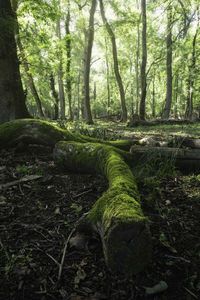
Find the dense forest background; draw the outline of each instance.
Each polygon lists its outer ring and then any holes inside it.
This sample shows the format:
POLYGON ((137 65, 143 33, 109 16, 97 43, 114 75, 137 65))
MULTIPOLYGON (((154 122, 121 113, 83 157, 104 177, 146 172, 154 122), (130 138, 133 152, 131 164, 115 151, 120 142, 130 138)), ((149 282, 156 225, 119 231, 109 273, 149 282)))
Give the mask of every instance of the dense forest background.
POLYGON ((20 63, 20 69, 28 110, 33 117, 56 119, 86 119, 88 123, 92 123, 94 118, 99 118, 113 115, 124 121, 138 114, 142 120, 161 117, 165 119, 171 118, 192 119, 198 118, 200 113, 200 47, 199 24, 200 13, 198 0, 168 0, 162 1, 158 0, 124 1, 112 0, 108 1, 70 0, 40 0, 18 1, 12 0, 12 5, 17 14, 16 38, 20 63))

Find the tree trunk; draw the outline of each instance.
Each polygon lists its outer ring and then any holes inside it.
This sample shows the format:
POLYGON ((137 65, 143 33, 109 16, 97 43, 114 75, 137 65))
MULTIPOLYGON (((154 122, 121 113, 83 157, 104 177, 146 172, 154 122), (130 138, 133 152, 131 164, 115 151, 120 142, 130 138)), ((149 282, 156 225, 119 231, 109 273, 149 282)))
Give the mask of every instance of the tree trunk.
POLYGON ((41 101, 36 89, 32 75, 29 69, 29 67, 28 62, 26 57, 24 48, 21 41, 19 33, 19 27, 17 17, 17 12, 18 4, 16 0, 11 0, 12 7, 16 17, 15 36, 16 42, 20 52, 22 59, 23 64, 28 81, 29 87, 34 98, 36 102, 37 107, 39 116, 42 119, 46 118, 45 117, 42 107, 41 101))
POLYGON ((105 37, 105 43, 106 53, 105 57, 106 61, 106 74, 107 90, 107 114, 109 118, 110 110, 110 78, 109 80, 110 72, 109 66, 108 55, 107 40, 105 37))
POLYGON ((198 27, 197 26, 196 32, 193 39, 193 44, 192 61, 191 65, 189 68, 188 89, 187 102, 186 106, 185 117, 185 118, 190 120, 192 119, 193 109, 193 96, 194 84, 196 69, 195 71, 196 63, 196 51, 195 47, 196 45, 196 41, 198 29, 198 27))
MULTIPOLYGON (((60 116, 62 120, 65 120, 65 96, 64 91, 63 74, 63 56, 62 49, 60 49, 60 53, 58 58, 59 60, 58 78, 59 95, 60 103, 60 116)), ((57 31, 56 33, 59 40, 61 40, 61 35, 60 20, 60 16, 58 16, 57 23, 57 31)), ((58 5, 59 13, 61 13, 61 0, 59 0, 58 5)))
POLYGON ((97 116, 96 107, 96 101, 97 95, 96 82, 94 82, 93 96, 94 104, 94 108, 93 111, 95 120, 97 116))
POLYGON ((166 41, 167 47, 167 54, 166 65, 167 77, 166 96, 164 109, 162 114, 162 118, 165 119, 169 119, 170 112, 171 108, 172 100, 172 9, 171 4, 169 4, 167 10, 168 23, 167 24, 167 37, 166 41))
POLYGON ((77 103, 78 101, 77 106, 77 117, 79 121, 80 118, 80 114, 81 108, 80 110, 81 105, 80 92, 80 69, 79 72, 77 82, 77 103))
POLYGON ((178 71, 175 78, 175 82, 174 95, 174 118, 177 119, 178 119, 178 97, 179 81, 179 76, 178 71))
POLYGON ((123 85, 119 70, 118 63, 118 59, 117 50, 116 41, 114 33, 105 16, 103 1, 101 0, 99 0, 101 13, 102 19, 108 33, 110 37, 112 45, 113 58, 114 64, 114 70, 116 79, 118 84, 120 95, 121 105, 122 115, 121 120, 124 122, 128 121, 127 120, 127 112, 125 100, 125 94, 123 85))
POLYGON ((155 118, 156 117, 155 108, 155 72, 154 70, 153 77, 153 83, 152 98, 153 98, 152 101, 152 117, 155 118))
POLYGON ((17 56, 16 41, 15 43, 14 33, 16 25, 16 18, 14 13, 11 7, 10 1, 6 0, 1 0, 0 19, 1 20, 0 25, 0 109, 0 124, 10 120, 21 118, 26 118, 30 117, 25 104, 26 99, 23 90, 19 69, 19 62, 17 56))
POLYGON ((154 161, 157 161, 157 163, 162 162, 162 163, 166 162, 166 164, 170 164, 170 163, 182 171, 186 172, 197 171, 200 169, 200 150, 197 148, 200 143, 196 141, 196 149, 192 149, 192 150, 177 148, 163 147, 147 147, 135 145, 131 147, 131 150, 130 150, 133 155, 133 162, 138 163, 143 163, 143 164, 154 161))
POLYGON ((147 56, 146 37, 146 0, 141 0, 142 18, 142 56, 141 75, 141 90, 140 109, 140 118, 141 120, 145 120, 145 115, 146 103, 145 105, 146 99, 146 68, 147 56))
POLYGON ((58 93, 56 91, 55 86, 55 82, 53 74, 51 74, 50 79, 50 89, 51 87, 52 96, 54 97, 55 101, 54 107, 55 107, 54 119, 57 120, 59 116, 59 102, 58 93))
POLYGON ((138 71, 139 67, 139 63, 140 47, 140 36, 139 23, 138 21, 137 28, 137 43, 136 60, 136 114, 138 115, 139 99, 139 73, 138 71))
POLYGON ((92 0, 92 6, 91 4, 89 23, 88 32, 87 51, 86 59, 85 64, 84 72, 84 76, 85 96, 85 104, 87 119, 87 123, 89 124, 93 124, 92 116, 91 112, 90 101, 90 68, 92 49, 94 37, 94 15, 96 10, 97 2, 96 0, 92 0))
POLYGON ((67 66, 66 70, 67 76, 67 83, 66 81, 68 99, 69 109, 69 117, 70 121, 72 121, 74 117, 73 115, 72 106, 72 91, 71 84, 72 86, 71 68, 71 38, 69 24, 70 26, 70 4, 69 0, 68 0, 68 4, 67 2, 68 8, 66 20, 65 26, 66 28, 66 40, 67 58, 67 66))

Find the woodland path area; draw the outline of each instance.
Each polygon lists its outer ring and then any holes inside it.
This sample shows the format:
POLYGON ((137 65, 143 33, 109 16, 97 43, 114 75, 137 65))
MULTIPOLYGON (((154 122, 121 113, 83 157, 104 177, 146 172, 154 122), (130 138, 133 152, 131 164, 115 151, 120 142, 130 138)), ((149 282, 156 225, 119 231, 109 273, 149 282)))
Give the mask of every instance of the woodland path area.
MULTIPOLYGON (((53 160, 52 154, 48 147, 35 145, 30 145, 25 149, 15 148, 8 150, 0 150, 0 180, 1 184, 0 203, 0 299, 43 299, 67 299, 71 300, 88 299, 92 300, 107 299, 119 300, 136 299, 160 299, 181 300, 200 299, 200 242, 199 237, 200 225, 199 221, 200 211, 200 173, 182 174, 174 169, 172 165, 161 164, 157 165, 153 162, 148 162, 145 167, 134 170, 141 198, 143 213, 149 217, 151 223, 150 227, 153 239, 153 256, 152 261, 144 271, 130 278, 111 273, 105 265, 101 243, 96 235, 86 245, 77 239, 74 243, 79 245, 78 249, 74 247, 72 240, 69 244, 69 237, 81 216, 90 210, 92 206, 107 188, 107 183, 102 176, 73 174, 57 167, 53 160), (66 240, 68 243, 61 279, 58 283, 59 265, 66 240)), ((131 135, 136 135, 140 138, 149 135, 154 137, 159 135, 164 139, 171 133, 185 134, 200 137, 200 127, 183 127, 181 133, 176 126, 152 129, 139 128, 137 132, 115 124, 107 129, 88 129, 82 128, 82 133, 97 134, 109 134, 115 137, 131 135)))

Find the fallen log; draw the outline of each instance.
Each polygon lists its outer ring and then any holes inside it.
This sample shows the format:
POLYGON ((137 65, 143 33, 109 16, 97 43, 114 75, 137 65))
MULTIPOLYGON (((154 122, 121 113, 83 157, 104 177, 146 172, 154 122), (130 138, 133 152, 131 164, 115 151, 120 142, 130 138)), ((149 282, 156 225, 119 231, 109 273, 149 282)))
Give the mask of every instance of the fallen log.
POLYGON ((198 149, 187 149, 181 148, 159 147, 148 147, 136 145, 132 145, 129 151, 133 154, 132 159, 133 163, 138 163, 142 162, 144 163, 148 161, 153 161, 153 160, 170 162, 176 166, 176 167, 182 171, 190 172, 191 171, 196 171, 200 170, 200 150, 198 149))
POLYGON ((114 147, 100 144, 90 144, 92 143, 83 144, 75 142, 66 142, 62 141, 57 143, 54 149, 54 157, 57 162, 68 169, 79 172, 88 172, 93 173, 100 172, 108 178, 109 188, 98 200, 90 211, 80 228, 84 231, 90 228, 98 232, 101 238, 105 260, 109 268, 113 271, 119 271, 128 274, 135 274, 141 271, 150 261, 152 249, 151 241, 151 237, 148 225, 148 220, 143 214, 140 203, 140 198, 134 176, 128 166, 124 161, 120 154, 116 152, 114 147))
POLYGON ((166 125, 185 125, 192 124, 196 123, 194 121, 186 120, 176 120, 172 119, 166 120, 161 120, 147 121, 136 119, 132 119, 134 120, 129 120, 128 124, 127 122, 127 127, 147 126, 151 126, 166 125))

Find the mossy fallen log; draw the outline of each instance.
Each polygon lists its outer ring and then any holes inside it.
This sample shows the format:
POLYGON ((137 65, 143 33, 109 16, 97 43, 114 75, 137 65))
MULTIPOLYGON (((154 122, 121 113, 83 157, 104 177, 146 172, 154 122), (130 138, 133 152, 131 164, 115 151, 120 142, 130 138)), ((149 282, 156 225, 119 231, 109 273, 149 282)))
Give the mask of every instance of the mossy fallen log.
POLYGON ((147 147, 136 145, 131 146, 131 147, 130 151, 132 155, 132 163, 136 162, 140 164, 142 161, 142 164, 149 163, 147 162, 154 161, 160 161, 168 163, 170 162, 172 164, 180 170, 186 172, 196 171, 200 170, 200 150, 198 149, 189 149, 181 148, 159 147, 147 147))
POLYGON ((140 203, 140 198, 134 177, 128 166, 124 161, 120 154, 116 152, 114 147, 95 143, 89 143, 83 144, 75 142, 66 142, 62 141, 57 143, 54 149, 54 157, 57 162, 71 170, 81 172, 85 171, 93 173, 100 172, 105 175, 109 183, 109 188, 96 202, 84 221, 84 223, 96 230, 100 235, 102 242, 105 259, 108 266, 111 270, 123 272, 127 274, 135 274, 141 271, 147 264, 150 260, 151 256, 151 237, 148 225, 148 220, 143 214, 140 203))
POLYGON ((77 133, 73 133, 68 130, 62 129, 48 122, 40 120, 32 119, 19 119, 4 123, 0 127, 0 148, 3 148, 15 146, 22 142, 22 143, 27 144, 37 144, 49 146, 53 148, 56 143, 61 140, 72 141, 83 143, 91 142, 92 143, 101 143, 111 145, 123 150, 129 151, 130 147, 133 143, 133 141, 129 140, 107 141, 82 135, 77 133))

